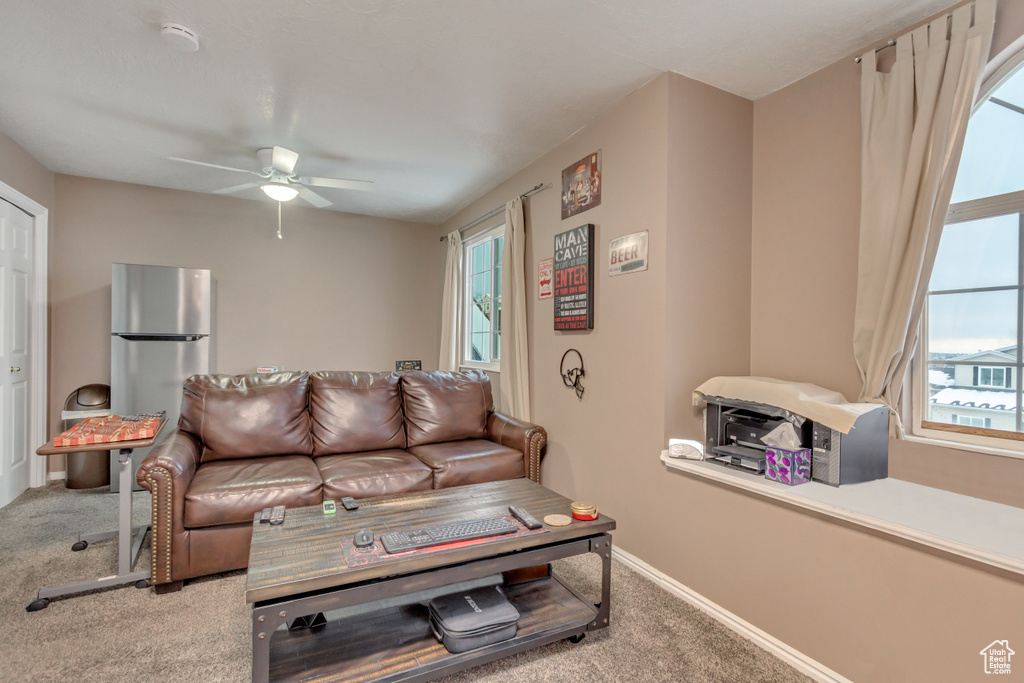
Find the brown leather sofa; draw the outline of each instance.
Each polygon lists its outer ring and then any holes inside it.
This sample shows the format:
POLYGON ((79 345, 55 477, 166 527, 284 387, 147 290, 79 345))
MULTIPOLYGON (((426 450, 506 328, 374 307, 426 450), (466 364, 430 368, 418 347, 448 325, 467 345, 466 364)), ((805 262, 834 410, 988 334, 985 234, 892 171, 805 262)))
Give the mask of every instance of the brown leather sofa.
POLYGON ((379 373, 329 371, 236 376, 196 375, 185 381, 179 428, 139 466, 137 481, 152 494, 152 582, 161 593, 180 589, 184 579, 247 567, 254 514, 273 505, 306 506, 347 496, 358 498, 524 477, 539 481, 540 456, 547 437, 545 429, 494 412, 489 378, 482 372, 453 373, 437 372, 379 373))

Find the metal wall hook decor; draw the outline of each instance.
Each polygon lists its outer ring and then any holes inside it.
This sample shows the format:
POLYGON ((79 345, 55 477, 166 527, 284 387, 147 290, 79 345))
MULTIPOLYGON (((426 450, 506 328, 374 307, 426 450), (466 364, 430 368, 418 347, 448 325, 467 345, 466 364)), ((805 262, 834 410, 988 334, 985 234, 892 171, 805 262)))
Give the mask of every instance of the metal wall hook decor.
POLYGON ((560 374, 566 386, 574 389, 578 398, 581 400, 585 389, 581 381, 585 374, 583 358, 579 351, 571 347, 564 353, 560 363, 560 374), (566 359, 570 353, 574 353, 578 359, 578 366, 570 359, 567 369, 566 359))

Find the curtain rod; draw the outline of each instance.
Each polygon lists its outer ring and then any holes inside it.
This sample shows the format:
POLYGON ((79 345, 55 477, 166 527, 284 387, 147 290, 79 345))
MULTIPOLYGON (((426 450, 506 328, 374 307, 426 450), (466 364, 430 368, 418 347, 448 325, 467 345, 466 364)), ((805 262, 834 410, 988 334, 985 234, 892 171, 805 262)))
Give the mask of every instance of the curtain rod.
MULTIPOLYGON (((459 233, 483 221, 496 215, 505 209, 504 204, 470 222, 457 229, 459 233)), ((544 182, 519 195, 520 198, 525 199, 537 192, 545 188, 544 182)), ((442 236, 439 241, 444 241, 447 236, 442 236)))
MULTIPOLYGON (((918 28, 929 25, 940 19, 947 19, 947 36, 952 23, 950 23, 953 12, 966 5, 973 5, 973 0, 970 1, 961 1, 956 7, 950 8, 926 21, 923 22, 904 32, 903 35, 911 33, 918 28)), ((876 54, 882 50, 896 45, 896 38, 892 38, 882 45, 874 50, 876 54)), ((856 63, 861 63, 862 59, 862 55, 858 55, 852 60, 856 63)))
MULTIPOLYGON (((896 45, 896 38, 891 39, 883 45, 875 49, 874 51, 876 54, 882 50, 896 45)), ((853 61, 856 63, 860 63, 862 60, 862 56, 856 56, 853 61)))

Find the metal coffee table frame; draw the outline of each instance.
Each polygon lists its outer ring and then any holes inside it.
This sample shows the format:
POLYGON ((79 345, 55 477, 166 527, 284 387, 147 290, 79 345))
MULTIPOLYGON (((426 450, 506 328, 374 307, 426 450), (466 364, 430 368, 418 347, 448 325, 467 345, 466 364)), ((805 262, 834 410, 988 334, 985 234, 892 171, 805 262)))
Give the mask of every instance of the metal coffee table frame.
MULTIPOLYGON (((579 638, 587 632, 607 627, 609 622, 612 542, 611 534, 600 534, 562 541, 531 549, 516 551, 454 565, 425 570, 384 579, 376 579, 293 597, 253 602, 252 628, 253 650, 252 680, 256 683, 269 683, 271 638, 278 628, 300 617, 373 602, 483 577, 506 571, 545 564, 557 559, 589 553, 596 553, 602 561, 602 582, 600 602, 593 606, 591 620, 581 625, 519 637, 433 663, 377 680, 426 681, 502 658, 552 642, 572 637, 579 638)), ((562 585, 582 602, 587 601, 570 587, 562 585)), ((501 553, 501 544, 497 543, 494 550, 501 553)), ((343 679, 343 671, 338 671, 339 679, 343 679)), ((549 580, 559 581, 553 575, 549 580)))
POLYGON ((132 456, 134 449, 151 446, 156 441, 167 421, 162 421, 154 436, 147 439, 77 446, 57 447, 48 444, 37 449, 36 453, 41 456, 73 452, 82 452, 118 450, 119 473, 118 512, 118 527, 113 530, 78 534, 78 540, 72 547, 73 552, 84 550, 89 542, 114 538, 118 538, 118 570, 116 575, 39 589, 37 597, 26 609, 31 612, 45 609, 50 603, 51 599, 81 594, 89 591, 134 583, 138 589, 149 587, 150 570, 133 571, 146 536, 150 529, 150 525, 132 526, 132 456))

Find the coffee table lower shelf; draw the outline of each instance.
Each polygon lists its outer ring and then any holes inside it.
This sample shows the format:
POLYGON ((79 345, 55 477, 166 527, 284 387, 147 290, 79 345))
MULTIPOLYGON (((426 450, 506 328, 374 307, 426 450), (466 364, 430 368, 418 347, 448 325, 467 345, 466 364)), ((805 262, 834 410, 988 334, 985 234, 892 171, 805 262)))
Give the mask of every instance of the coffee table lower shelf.
POLYGON ((503 587, 503 591, 521 614, 516 636, 512 639, 460 654, 451 654, 438 642, 429 625, 427 608, 419 604, 388 608, 369 614, 333 621, 318 629, 279 630, 273 634, 270 645, 270 681, 331 681, 360 682, 429 680, 443 674, 492 661, 515 653, 586 632, 599 609, 584 602, 554 576, 547 579, 503 587))

